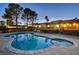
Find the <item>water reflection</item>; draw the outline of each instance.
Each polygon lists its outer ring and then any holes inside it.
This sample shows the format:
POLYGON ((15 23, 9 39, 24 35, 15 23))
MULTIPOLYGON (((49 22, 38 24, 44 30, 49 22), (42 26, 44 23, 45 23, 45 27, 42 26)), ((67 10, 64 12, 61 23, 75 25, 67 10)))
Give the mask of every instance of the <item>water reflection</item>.
POLYGON ((20 36, 20 35, 17 35, 17 34, 15 35, 16 37, 12 44, 17 48, 18 45, 18 49, 24 49, 24 50, 27 49, 27 50, 29 49, 29 50, 32 48, 32 49, 35 49, 37 45, 37 42, 38 40, 34 38, 34 36, 32 34, 27 34, 27 38, 23 38, 26 37, 26 36, 20 36), (22 39, 21 41, 20 39, 22 39), (32 47, 30 48, 30 47, 32 47))
POLYGON ((53 46, 72 46, 73 44, 71 42, 60 39, 52 39, 45 37, 38 36, 33 34, 28 33, 20 34, 22 33, 18 34, 15 34, 11 35, 14 39, 12 43, 12 46, 15 48, 23 50, 36 50, 46 48, 52 45, 53 46))
POLYGON ((45 38, 45 43, 47 43, 49 39, 47 38, 45 38))

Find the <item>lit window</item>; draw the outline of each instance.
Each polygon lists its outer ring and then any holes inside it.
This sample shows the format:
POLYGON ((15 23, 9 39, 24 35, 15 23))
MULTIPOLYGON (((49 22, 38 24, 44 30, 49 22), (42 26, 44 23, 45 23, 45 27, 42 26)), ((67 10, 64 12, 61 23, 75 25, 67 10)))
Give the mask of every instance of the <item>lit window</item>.
POLYGON ((42 25, 39 25, 39 29, 41 26, 42 25))
POLYGON ((68 26, 73 26, 71 24, 68 26))
POLYGON ((67 24, 65 25, 69 25, 71 24, 67 24))
POLYGON ((66 24, 64 24, 64 27, 66 27, 66 24))
POLYGON ((59 28, 59 25, 57 25, 55 26, 59 28))
POLYGON ((74 26, 78 24, 74 23, 73 23, 74 26))
POLYGON ((37 26, 38 25, 34 26, 37 27, 37 26))
POLYGON ((49 27, 50 27, 50 25, 46 26, 49 27))

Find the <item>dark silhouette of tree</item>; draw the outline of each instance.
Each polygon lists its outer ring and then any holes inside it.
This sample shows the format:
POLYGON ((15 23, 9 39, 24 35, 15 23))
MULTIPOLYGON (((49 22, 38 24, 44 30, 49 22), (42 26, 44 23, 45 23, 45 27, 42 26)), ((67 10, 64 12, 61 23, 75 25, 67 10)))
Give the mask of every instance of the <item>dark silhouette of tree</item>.
POLYGON ((3 16, 2 17, 6 19, 12 19, 12 13, 11 13, 9 8, 5 8, 5 12, 3 16))
POLYGON ((6 20, 7 25, 14 25, 14 24, 13 20, 6 20))
POLYGON ((5 26, 5 21, 0 21, 0 26, 5 26))
POLYGON ((8 20, 6 21, 7 25, 9 24, 7 23, 11 23, 9 22, 8 21, 9 19, 11 21, 12 19, 12 15, 9 9, 5 8, 5 14, 1 17, 8 20))
POLYGON ((78 20, 78 18, 76 17, 72 20, 78 20))
POLYGON ((19 18, 21 13, 23 9, 24 8, 19 5, 20 4, 11 3, 8 5, 8 8, 5 8, 5 13, 3 17, 4 18, 9 19, 13 20, 12 19, 16 21, 16 28, 18 28, 18 23, 17 25, 18 21, 18 17, 19 18))
POLYGON ((46 21, 48 22, 49 21, 48 16, 45 16, 46 21))
POLYGON ((35 11, 31 11, 30 15, 31 17, 32 26, 33 28, 33 24, 36 19, 37 21, 37 15, 38 15, 35 11))
POLYGON ((31 10, 30 8, 26 8, 23 10, 23 14, 21 18, 27 21, 27 28, 28 26, 28 22, 30 18, 30 14, 31 10))
POLYGON ((38 19, 37 18, 37 14, 38 15, 35 11, 33 11, 29 8, 25 8, 22 16, 22 19, 27 20, 27 28, 28 26, 28 21, 31 21, 32 22, 32 26, 33 26, 34 20, 38 19))
POLYGON ((0 21, 0 30, 3 34, 4 33, 8 31, 6 26, 5 25, 5 21, 0 21))
POLYGON ((48 16, 45 16, 45 17, 47 24, 46 22, 46 27, 47 29, 49 18, 48 20, 48 16))

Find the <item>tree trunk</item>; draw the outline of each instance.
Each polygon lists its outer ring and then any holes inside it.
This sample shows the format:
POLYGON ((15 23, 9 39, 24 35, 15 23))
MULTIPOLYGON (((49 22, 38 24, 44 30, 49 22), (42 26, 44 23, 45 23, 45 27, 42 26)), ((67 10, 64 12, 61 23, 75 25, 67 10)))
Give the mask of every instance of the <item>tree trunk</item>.
POLYGON ((32 22, 32 28, 33 26, 33 20, 32 22))
POLYGON ((32 19, 32 26, 33 28, 34 19, 32 19))
POLYGON ((16 29, 18 29, 18 22, 17 24, 18 20, 17 22, 18 17, 16 15, 16 29))
POLYGON ((27 19, 27 29, 28 27, 28 17, 27 19))

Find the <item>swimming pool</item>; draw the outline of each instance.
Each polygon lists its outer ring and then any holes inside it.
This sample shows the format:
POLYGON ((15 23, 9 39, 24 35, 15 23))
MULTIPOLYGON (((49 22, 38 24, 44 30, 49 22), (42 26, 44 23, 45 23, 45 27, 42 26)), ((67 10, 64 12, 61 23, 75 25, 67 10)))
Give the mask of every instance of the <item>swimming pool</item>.
POLYGON ((73 46, 73 42, 68 41, 63 39, 53 38, 51 38, 43 36, 36 35, 33 33, 13 33, 15 34, 7 35, 6 36, 6 37, 10 37, 14 39, 13 40, 11 44, 12 47, 20 50, 38 50, 47 48, 51 46, 53 47, 56 46, 61 46, 68 47, 73 46))

